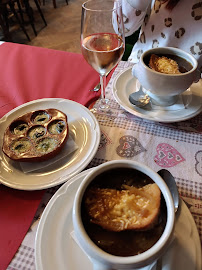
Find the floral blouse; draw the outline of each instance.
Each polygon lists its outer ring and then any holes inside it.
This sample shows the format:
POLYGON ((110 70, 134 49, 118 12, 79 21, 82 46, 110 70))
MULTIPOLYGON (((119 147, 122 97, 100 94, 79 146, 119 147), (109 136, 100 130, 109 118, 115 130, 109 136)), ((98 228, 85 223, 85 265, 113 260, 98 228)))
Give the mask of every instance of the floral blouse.
POLYGON ((157 47, 176 47, 185 50, 194 56, 199 61, 199 68, 202 73, 202 1, 198 0, 180 0, 171 12, 165 8, 166 3, 163 3, 159 0, 122 0, 122 6, 126 36, 131 36, 141 25, 141 29, 138 41, 134 46, 131 54, 128 60, 134 63, 138 62, 142 53, 146 50, 157 47))

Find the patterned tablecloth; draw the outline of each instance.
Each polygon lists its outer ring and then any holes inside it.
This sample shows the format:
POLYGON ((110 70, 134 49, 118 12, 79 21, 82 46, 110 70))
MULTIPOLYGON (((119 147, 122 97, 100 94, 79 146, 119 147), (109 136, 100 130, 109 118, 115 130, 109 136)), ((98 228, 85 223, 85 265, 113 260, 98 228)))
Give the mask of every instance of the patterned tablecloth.
MULTIPOLYGON (((101 139, 99 148, 88 168, 96 166, 104 162, 117 159, 122 159, 135 160, 146 164, 156 171, 164 168, 169 170, 174 176, 178 186, 179 193, 191 212, 197 226, 200 238, 202 242, 202 147, 202 113, 192 119, 186 121, 174 123, 162 123, 146 120, 132 115, 121 108, 114 98, 112 92, 113 81, 119 72, 131 65, 126 62, 121 62, 116 69, 106 89, 106 96, 110 99, 111 115, 110 117, 100 114, 96 115, 100 125, 101 131, 101 139)), ((36 214, 31 227, 14 258, 7 269, 12 270, 20 269, 27 270, 35 270, 34 246, 36 231, 40 217, 48 201, 59 187, 55 187, 47 190, 36 214)))

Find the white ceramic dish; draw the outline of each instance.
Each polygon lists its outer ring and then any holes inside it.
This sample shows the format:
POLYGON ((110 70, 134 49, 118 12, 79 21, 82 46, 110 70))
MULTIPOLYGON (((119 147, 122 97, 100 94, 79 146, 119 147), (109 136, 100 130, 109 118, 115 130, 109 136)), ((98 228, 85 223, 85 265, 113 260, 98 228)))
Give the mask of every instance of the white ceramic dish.
MULTIPOLYGON (((133 105, 129 101, 129 95, 136 91, 136 83, 137 79, 132 76, 132 67, 129 67, 118 74, 114 80, 113 85, 113 93, 114 97, 119 104, 127 111, 134 115, 145 119, 154 121, 159 122, 169 122, 167 123, 177 122, 189 119, 199 114, 202 110, 202 96, 201 98, 202 79, 197 83, 192 84, 190 88, 192 94, 192 98, 190 104, 185 108, 181 105, 181 109, 175 110, 165 110, 160 107, 160 109, 149 109, 145 107, 139 108, 133 105)), ((182 96, 182 98, 186 96, 186 91, 182 96)))
POLYGON ((66 181, 80 172, 87 166, 94 156, 98 148, 100 140, 100 130, 98 122, 94 116, 87 108, 80 104, 71 100, 56 98, 49 98, 47 99, 41 99, 26 103, 14 109, 1 118, 0 123, 0 128, 1 132, 0 137, 0 158, 1 162, 0 165, 0 182, 7 186, 17 189, 24 190, 38 190, 55 186, 66 181), (4 155, 1 149, 2 147, 4 131, 13 120, 19 116, 33 110, 45 109, 48 108, 55 108, 60 110, 67 114, 70 134, 78 147, 79 148, 56 163, 52 164, 51 167, 47 167, 36 172, 24 173, 21 168, 18 162, 14 162, 4 155))
MULTIPOLYGON (((188 89, 192 84, 200 79, 200 73, 198 69, 198 63, 196 59, 189 53, 178 48, 170 47, 155 47, 147 50, 142 54, 138 63, 134 65, 134 67, 132 70, 133 76, 137 78, 143 87, 148 90, 148 94, 151 98, 153 103, 163 106, 168 106, 173 104, 177 102, 178 96, 188 89), (186 59, 186 62, 190 63, 188 70, 179 74, 169 74, 158 72, 150 68, 146 62, 149 57, 150 61, 152 55, 168 55, 172 59, 176 57, 176 56, 182 59, 186 59)), ((179 67, 180 70, 180 64, 179 67)))
MULTIPOLYGON (((157 258, 163 254, 168 247, 173 236, 173 230, 175 223, 175 215, 172 196, 171 196, 169 188, 159 175, 147 166, 141 163, 135 161, 123 160, 114 160, 103 163, 102 165, 98 166, 90 173, 84 179, 79 187, 74 200, 72 217, 75 236, 79 244, 82 248, 85 251, 86 255, 90 257, 93 264, 93 269, 100 270, 123 269, 138 269, 146 266, 154 262, 157 258), (123 257, 110 254, 97 247, 97 245, 92 242, 85 230, 83 225, 81 213, 81 207, 83 195, 90 184, 97 176, 101 176, 103 173, 118 169, 120 168, 131 169, 139 171, 148 176, 157 184, 161 191, 161 193, 165 200, 165 206, 167 214, 167 218, 164 230, 157 242, 151 247, 143 253, 132 256, 127 256, 123 257)), ((114 178, 113 173, 111 173, 111 177, 114 178)))
MULTIPOLYGON (((71 234, 73 232, 72 215, 72 208, 75 195, 78 188, 81 182, 84 178, 92 169, 90 169, 77 175, 62 186, 55 194, 49 202, 43 213, 38 226, 35 244, 35 254, 36 270, 53 270, 57 269, 64 270, 78 270, 83 269, 94 270, 91 262, 72 237, 71 234)), ((162 270, 172 270, 176 269, 181 270, 201 270, 201 247, 198 232, 194 221, 191 214, 186 206, 184 202, 182 202, 175 229, 175 238, 166 254, 162 257, 163 265, 162 270)), ((142 270, 153 270, 152 265, 147 267, 142 268, 142 270)))

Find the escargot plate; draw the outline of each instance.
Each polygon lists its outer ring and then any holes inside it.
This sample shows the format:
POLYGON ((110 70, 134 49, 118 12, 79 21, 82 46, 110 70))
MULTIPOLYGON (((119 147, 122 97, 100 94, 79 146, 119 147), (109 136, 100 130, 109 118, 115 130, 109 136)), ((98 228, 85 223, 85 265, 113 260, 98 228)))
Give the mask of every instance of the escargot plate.
POLYGON ((16 119, 9 125, 5 131, 3 141, 3 145, 2 150, 10 159, 20 161, 41 161, 46 160, 56 155, 63 147, 68 137, 68 129, 67 116, 62 112, 56 109, 50 108, 51 109, 33 111, 25 114, 21 116, 16 119))

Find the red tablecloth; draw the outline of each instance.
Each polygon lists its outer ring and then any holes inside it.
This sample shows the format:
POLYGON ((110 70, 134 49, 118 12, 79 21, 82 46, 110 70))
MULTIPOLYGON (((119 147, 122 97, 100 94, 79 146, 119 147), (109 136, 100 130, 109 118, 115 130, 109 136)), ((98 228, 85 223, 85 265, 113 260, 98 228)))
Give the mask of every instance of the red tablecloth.
POLYGON ((26 102, 42 98, 65 98, 77 101, 85 106, 94 99, 98 97, 99 93, 90 92, 89 89, 92 89, 99 81, 99 77, 96 71, 95 71, 87 64, 82 55, 66 52, 53 50, 10 43, 5 43, 0 46, 0 117, 12 109, 26 102))
MULTIPOLYGON (((0 46, 0 118, 12 109, 24 103, 34 100, 44 98, 65 98, 73 100, 87 106, 99 97, 100 93, 90 92, 89 89, 92 89, 99 81, 99 75, 87 64, 82 55, 66 52, 10 43, 5 43, 0 46)), ((0 184, 0 270, 6 269, 28 230, 38 206, 44 191, 25 191, 13 190, 0 184)), ((109 75, 107 81, 111 78, 109 75)))

